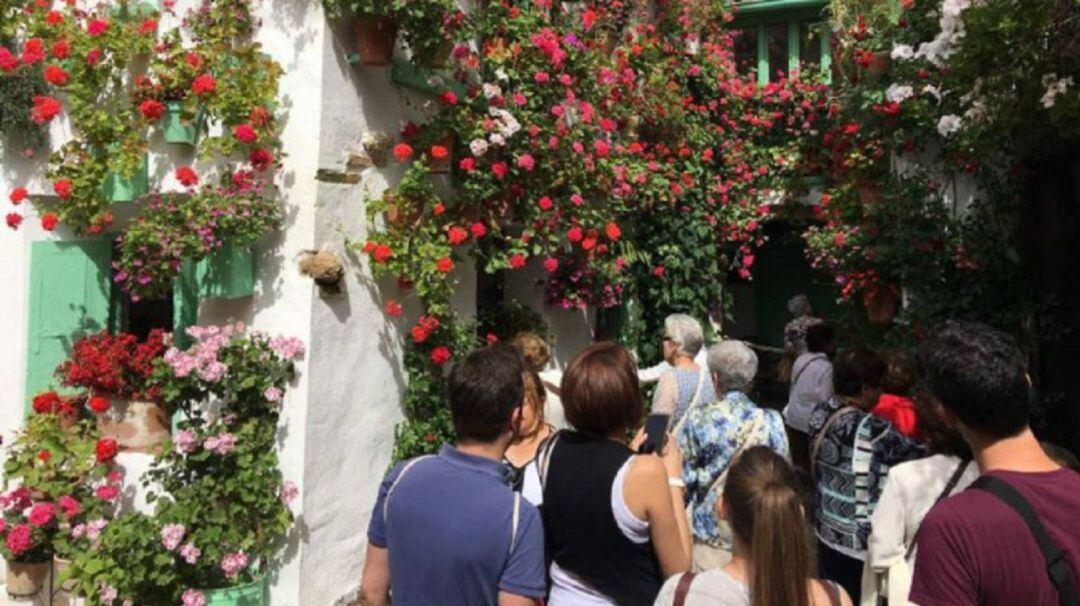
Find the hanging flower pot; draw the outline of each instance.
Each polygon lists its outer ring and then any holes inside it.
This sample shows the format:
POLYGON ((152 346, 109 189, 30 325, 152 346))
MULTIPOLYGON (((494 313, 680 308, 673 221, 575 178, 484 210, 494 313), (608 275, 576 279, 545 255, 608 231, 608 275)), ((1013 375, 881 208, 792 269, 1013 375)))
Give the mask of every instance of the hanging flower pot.
POLYGON ((165 142, 172 144, 180 144, 194 146, 200 137, 205 126, 205 117, 201 108, 193 119, 185 120, 183 114, 183 103, 179 101, 167 101, 166 106, 166 112, 162 120, 162 132, 165 142))
POLYGON ((871 323, 878 324, 887 324, 892 322, 895 317, 897 305, 896 296, 893 289, 889 287, 878 287, 864 293, 863 302, 867 310, 868 317, 871 323))
POLYGON ((158 451, 162 445, 171 438, 171 421, 163 405, 158 402, 111 398, 109 409, 98 416, 98 426, 104 438, 114 439, 122 451, 152 453, 158 451))
POLYGON ((426 57, 422 59, 420 63, 424 67, 436 69, 444 68, 447 64, 453 52, 455 46, 453 40, 442 40, 436 48, 426 57))
POLYGON ((355 27, 356 49, 361 59, 362 64, 368 66, 385 66, 390 64, 393 58, 397 29, 397 24, 385 17, 364 17, 357 21, 355 27))
POLYGON ((880 186, 875 183, 867 181, 859 181, 856 185, 860 201, 863 205, 875 205, 880 203, 883 198, 882 190, 880 186))
POLYGON ((10 560, 6 562, 7 569, 5 586, 9 595, 16 597, 29 597, 38 594, 42 589, 50 572, 51 562, 19 562, 10 560))
POLYGON ((112 202, 131 202, 149 192, 148 161, 145 153, 138 168, 130 175, 112 171, 108 173, 102 187, 104 195, 112 202))
POLYGON ((207 606, 262 606, 267 603, 265 579, 261 578, 253 583, 224 589, 202 590, 207 606))

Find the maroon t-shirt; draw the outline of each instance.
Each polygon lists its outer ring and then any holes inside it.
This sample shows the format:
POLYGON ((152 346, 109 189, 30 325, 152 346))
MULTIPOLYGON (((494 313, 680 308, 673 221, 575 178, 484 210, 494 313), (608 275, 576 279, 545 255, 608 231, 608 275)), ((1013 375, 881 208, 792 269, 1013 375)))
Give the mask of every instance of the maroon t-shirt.
MULTIPOLYGON (((1059 606, 1058 593, 1049 578, 1043 555, 1029 529, 1017 513, 996 497, 984 491, 969 489, 939 503, 927 515, 921 525, 910 601, 921 606, 1059 606)), ((1032 473, 993 471, 989 473, 1007 482, 1028 500, 1054 543, 1066 553, 1076 581, 1080 581, 1080 475, 1065 468, 1050 472, 1032 473)))

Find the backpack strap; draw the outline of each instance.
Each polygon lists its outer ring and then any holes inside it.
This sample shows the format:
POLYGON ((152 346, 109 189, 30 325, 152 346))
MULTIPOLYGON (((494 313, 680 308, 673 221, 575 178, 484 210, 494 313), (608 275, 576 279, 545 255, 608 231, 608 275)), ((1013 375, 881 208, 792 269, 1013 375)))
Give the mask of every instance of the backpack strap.
POLYGON ((691 586, 696 574, 692 572, 688 572, 682 574, 677 585, 674 597, 673 606, 684 606, 691 586))
POLYGON ((1077 595, 1077 589, 1069 563, 1063 551, 1054 544, 1045 528, 1038 519, 1030 503, 1012 486, 999 478, 989 475, 982 475, 972 484, 972 488, 988 492, 1003 502, 1016 512, 1028 527, 1043 555, 1049 576, 1059 595, 1060 606, 1080 606, 1077 595))
POLYGON ((383 510, 382 514, 384 523, 386 523, 390 498, 399 483, 409 470, 413 468, 420 461, 434 457, 436 455, 425 455, 413 459, 406 463, 400 472, 391 484, 383 501, 383 510))
POLYGON ((850 412, 855 412, 859 410, 851 406, 844 406, 831 415, 814 438, 810 454, 810 467, 811 475, 816 477, 815 468, 815 463, 823 441, 831 427, 838 418, 850 412))
POLYGON ((822 583, 829 600, 830 606, 842 606, 841 592, 838 584, 834 581, 824 581, 822 583))
POLYGON ((519 527, 520 521, 521 502, 522 496, 520 492, 514 492, 514 503, 512 517, 511 538, 508 556, 512 555, 516 547, 517 533, 519 527))
POLYGON ((556 443, 558 442, 561 432, 557 431, 545 439, 538 449, 538 453, 534 460, 533 464, 537 466, 538 476, 542 491, 546 485, 546 480, 550 463, 550 459, 556 443))
MULTIPOLYGON (((972 462, 972 459, 963 459, 959 464, 948 481, 944 488, 934 501, 935 505, 950 495, 972 462)), ((917 540, 918 530, 916 530, 916 534, 911 543, 907 548, 905 555, 905 561, 910 561, 917 545, 917 540)))

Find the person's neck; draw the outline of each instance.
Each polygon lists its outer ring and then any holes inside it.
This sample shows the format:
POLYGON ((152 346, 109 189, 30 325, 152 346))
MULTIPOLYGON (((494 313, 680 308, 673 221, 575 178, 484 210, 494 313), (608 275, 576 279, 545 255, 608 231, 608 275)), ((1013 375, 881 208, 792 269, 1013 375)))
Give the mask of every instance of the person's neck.
POLYGON ((459 442, 455 444, 455 448, 460 452, 470 455, 500 461, 502 460, 509 445, 509 440, 500 439, 492 443, 472 442, 459 442))
POLYGON ((746 545, 736 537, 733 543, 732 558, 727 564, 723 566, 723 570, 730 576, 744 585, 748 585, 752 576, 748 554, 748 549, 746 545))
POLYGON ((963 432, 968 440, 981 472, 996 470, 1034 473, 1054 471, 1060 468, 1045 452, 1029 428, 1026 428, 1015 436, 993 440, 974 435, 969 431, 963 432))
POLYGON ((697 366, 694 361, 692 357, 684 355, 680 355, 675 357, 674 363, 671 365, 677 368, 688 369, 697 369, 697 366))

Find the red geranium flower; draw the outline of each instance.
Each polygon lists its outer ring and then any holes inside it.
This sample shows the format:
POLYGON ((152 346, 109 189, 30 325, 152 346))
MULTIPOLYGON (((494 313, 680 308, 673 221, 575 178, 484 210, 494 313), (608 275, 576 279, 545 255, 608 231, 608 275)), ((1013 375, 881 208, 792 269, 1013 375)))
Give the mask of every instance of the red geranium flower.
POLYGON ((22 62, 27 65, 31 65, 43 60, 45 58, 44 45, 40 38, 31 38, 26 41, 21 58, 22 62))
POLYGON ((506 163, 502 162, 498 162, 493 164, 491 168, 493 175, 500 179, 504 178, 508 172, 508 168, 506 163))
POLYGON ((61 66, 51 65, 44 70, 44 77, 47 82, 58 87, 63 87, 67 85, 69 79, 69 75, 61 66))
POLYGON ((440 272, 445 273, 449 273, 454 268, 454 264, 452 260, 448 257, 444 257, 439 259, 436 263, 436 267, 440 272))
POLYGON ((10 192, 9 198, 12 204, 17 205, 26 200, 28 196, 28 190, 24 187, 17 187, 10 192))
POLYGON ((119 451, 118 444, 116 440, 109 438, 103 438, 98 440, 95 449, 96 458, 99 463, 108 463, 115 459, 119 451))
POLYGON ((249 161, 256 170, 261 172, 269 169, 274 164, 275 158, 273 153, 266 149, 254 149, 249 155, 249 161))
POLYGON ((143 21, 140 26, 140 33, 145 35, 155 33, 157 29, 158 25, 157 21, 151 18, 143 21))
POLYGON ((62 111, 62 106, 59 100, 49 96, 41 95, 33 97, 34 106, 31 110, 31 118, 34 123, 40 125, 50 122, 54 118, 62 111))
POLYGON ((451 245, 456 246, 461 244, 468 240, 470 234, 465 230, 457 226, 453 226, 449 228, 447 236, 451 245))
POLYGON ((91 66, 96 65, 100 60, 103 54, 103 50, 96 48, 89 51, 86 58, 87 64, 91 66))
POLYGON ((204 74, 197 76, 193 81, 192 86, 192 90, 198 97, 205 97, 216 92, 216 82, 212 75, 208 74, 204 74))
POLYGON ((567 233, 567 237, 570 242, 575 243, 580 242, 583 238, 583 233, 580 227, 575 226, 569 229, 567 233))
POLYGON ((51 26, 57 26, 62 24, 64 20, 63 14, 57 11, 50 11, 46 17, 46 23, 51 26))
POLYGON ((558 270, 559 264, 558 259, 549 257, 543 263, 544 269, 549 273, 553 273, 558 270))
POLYGON ((486 235, 487 229, 484 224, 479 222, 475 222, 469 228, 474 237, 478 239, 486 235))
POLYGON ((100 36, 106 32, 109 27, 109 23, 107 20, 99 19, 95 19, 88 24, 87 29, 88 34, 92 37, 100 36))
POLYGON ((470 172, 474 170, 476 164, 474 159, 470 157, 467 157, 460 160, 459 165, 460 169, 466 172, 470 172))
POLYGON ((615 241, 619 240, 621 236, 621 230, 615 222, 609 222, 605 229, 605 233, 610 240, 615 241))
POLYGON ((403 314, 403 306, 397 301, 392 299, 387 301, 385 305, 385 312, 391 317, 401 317, 403 314))
POLYGON ((525 266, 526 260, 524 256, 520 254, 513 254, 509 259, 509 264, 510 268, 515 269, 519 269, 525 266))
POLYGON ((241 124, 234 127, 234 135, 237 140, 244 143, 254 143, 258 138, 258 136, 252 125, 244 123, 246 124, 241 124))
POLYGON ((451 360, 452 355, 449 349, 444 346, 439 346, 431 351, 430 358, 435 365, 440 366, 451 360))
POLYGON ((394 156, 399 162, 403 162, 412 156, 413 152, 413 148, 408 144, 403 142, 395 145, 393 148, 392 152, 394 156))
POLYGON ((151 121, 156 121, 161 119, 165 112, 166 108, 164 104, 157 100, 151 99, 147 99, 140 103, 139 108, 140 111, 145 118, 151 121))
POLYGON ((53 183, 54 192, 62 199, 68 199, 72 192, 73 185, 71 181, 67 179, 59 179, 53 183))
POLYGON ((374 250, 374 259, 379 263, 383 263, 387 262, 393 253, 392 249, 388 246, 384 244, 378 244, 374 250))
POLYGON ((32 399, 32 408, 36 414, 46 414, 56 412, 59 408, 61 400, 57 393, 53 391, 49 391, 38 394, 32 399))
POLYGON ((458 104, 458 99, 456 95, 453 91, 448 90, 442 93, 440 99, 444 104, 452 106, 458 104))
POLYGON ((554 204, 551 198, 547 196, 543 196, 538 200, 538 204, 541 210, 545 211, 549 211, 553 208, 554 204))
POLYGON ((47 231, 53 231, 56 227, 58 223, 58 218, 56 214, 49 212, 42 216, 41 221, 42 228, 47 231))
POLYGON ((444 146, 439 145, 435 145, 430 148, 430 154, 432 158, 441 160, 447 158, 449 154, 448 149, 444 146))
POLYGON ((175 174, 176 180, 186 187, 191 187, 195 185, 199 182, 199 178, 196 172, 191 167, 183 166, 176 169, 175 174))
POLYGON ((51 51, 52 56, 56 59, 66 59, 70 54, 70 44, 65 40, 61 39, 53 44, 51 51))
POLYGON ((0 46, 0 70, 10 73, 16 70, 19 66, 19 60, 6 48, 0 46))
POLYGON ((16 213, 8 213, 5 218, 7 226, 13 230, 17 230, 23 221, 23 217, 16 213))
POLYGON ((102 414, 108 411, 110 407, 110 401, 108 398, 101 396, 93 396, 88 401, 88 406, 93 413, 98 414, 102 414))
POLYGON ((52 452, 46 449, 43 449, 38 452, 37 457, 41 462, 47 462, 52 456, 52 452))

